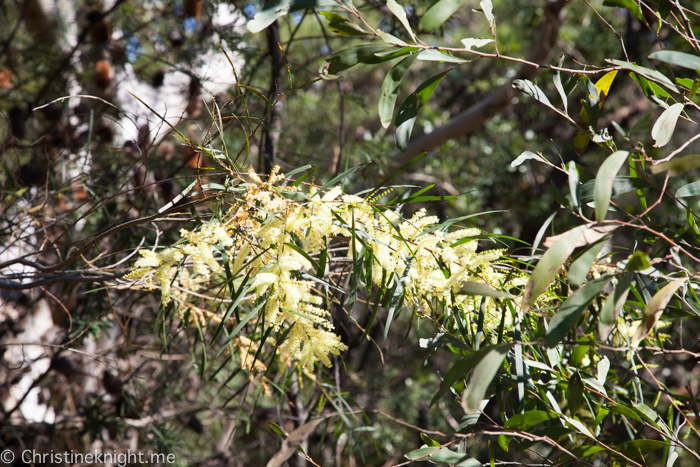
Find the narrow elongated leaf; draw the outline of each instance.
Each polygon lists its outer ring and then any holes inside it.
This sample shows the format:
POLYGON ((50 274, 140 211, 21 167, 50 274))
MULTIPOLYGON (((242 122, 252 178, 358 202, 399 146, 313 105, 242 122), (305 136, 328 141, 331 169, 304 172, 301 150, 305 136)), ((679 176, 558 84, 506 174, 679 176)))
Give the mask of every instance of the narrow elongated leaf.
POLYGON ((453 465, 457 467, 482 467, 481 463, 467 454, 454 452, 445 447, 439 447, 431 446, 408 452, 405 456, 408 460, 425 461, 453 465))
POLYGON ((397 283, 394 294, 391 299, 386 323, 384 331, 384 339, 386 339, 396 310, 403 298, 404 294, 405 283, 411 268, 413 261, 412 257, 407 263, 405 269, 397 283))
POLYGON ((575 325, 578 320, 583 314, 593 300, 611 280, 613 276, 605 276, 591 281, 590 281, 579 290, 572 294, 561 306, 558 312, 554 315, 549 324, 546 340, 549 347, 553 347, 564 339, 566 335, 575 325))
POLYGON ((542 238, 547 230, 547 229, 556 215, 558 213, 554 212, 548 217, 538 231, 538 232, 533 243, 531 252, 531 256, 535 255, 536 250, 540 243, 542 238))
POLYGON ((292 12, 308 8, 327 7, 336 5, 336 2, 332 0, 271 0, 265 5, 263 9, 256 14, 252 20, 248 22, 247 27, 250 32, 257 33, 266 28, 278 18, 286 15, 292 12))
POLYGON ((658 60, 670 64, 694 70, 700 70, 700 57, 686 53, 668 50, 660 50, 649 55, 649 58, 658 60))
POLYGON ((396 126, 395 141, 398 148, 401 152, 405 152, 409 141, 412 130, 416 120, 417 116, 425 105, 439 83, 450 70, 448 70, 432 77, 424 82, 404 101, 399 110, 396 120, 396 126))
POLYGON ((380 30, 377 31, 377 32, 382 40, 386 43, 403 47, 410 46, 406 42, 393 35, 380 30))
POLYGON ((451 56, 434 49, 426 49, 418 54, 418 59, 425 61, 432 61, 454 63, 467 63, 468 61, 457 57, 451 56))
MULTIPOLYGON (((588 129, 589 127, 596 131, 598 118, 598 110, 603 106, 617 73, 617 69, 607 73, 598 80, 593 86, 589 80, 588 85, 589 92, 586 96, 586 103, 582 108, 577 122, 579 126, 588 129)), ((590 134, 579 130, 574 139, 574 144, 577 155, 581 156, 587 148, 591 138, 590 134)))
POLYGON ((335 75, 337 73, 348 69, 355 66, 360 63, 367 64, 375 64, 387 61, 409 53, 411 49, 407 48, 399 49, 393 46, 385 44, 365 44, 344 49, 338 52, 327 59, 322 67, 321 72, 325 74, 335 75), (388 52, 389 54, 385 56, 378 56, 377 53, 388 52))
POLYGON ((513 299, 514 297, 508 293, 497 290, 485 283, 466 281, 463 284, 458 293, 464 295, 488 297, 505 298, 513 299))
MULTIPOLYGON (((568 100, 567 95, 561 82, 561 75, 559 71, 557 71, 553 78, 553 81, 556 89, 559 94, 563 104, 565 113, 568 113, 568 100)), ((563 64, 564 60, 564 55, 561 55, 559 62, 559 67, 561 68, 563 64)))
POLYGON ((479 48, 492 42, 494 42, 493 39, 483 39, 471 38, 468 38, 460 40, 468 51, 474 47, 479 48))
POLYGON ((536 410, 531 410, 521 414, 515 415, 506 421, 504 425, 507 428, 512 428, 522 430, 528 430, 532 427, 549 420, 555 419, 557 418, 556 414, 544 411, 536 410))
POLYGON ((599 222, 605 219, 610 201, 614 180, 622 165, 626 161, 629 154, 627 151, 617 151, 609 156, 602 164, 597 174, 594 186, 594 197, 596 218, 599 222))
POLYGON ((627 273, 620 277, 615 287, 614 291, 606 300, 600 312, 598 325, 599 339, 605 343, 623 307, 628 295, 634 274, 632 273, 627 273))
POLYGON ((474 414, 479 408, 479 404, 484 397, 488 388, 511 347, 511 343, 503 343, 493 346, 485 347, 489 350, 474 369, 468 385, 462 397, 462 406, 466 414, 474 414))
POLYGON ((545 252, 536 267, 531 276, 530 280, 526 286, 523 301, 525 311, 534 304, 537 299, 555 278, 563 264, 573 251, 577 242, 587 229, 587 226, 580 226, 569 231, 545 252))
POLYGON ((514 80, 513 85, 514 88, 519 90, 524 93, 529 95, 550 108, 554 109, 554 106, 550 102, 547 97, 544 93, 537 85, 530 81, 526 80, 518 79, 519 80, 514 80))
POLYGON ((671 80, 661 73, 657 71, 627 62, 613 59, 606 59, 607 62, 612 64, 634 72, 640 75, 642 75, 649 79, 665 86, 675 92, 679 92, 671 80))
MULTIPOLYGON (((574 245, 576 247, 582 247, 596 242, 617 228, 615 225, 591 225, 583 234, 574 245)), ((565 233, 550 237, 548 237, 544 242, 544 246, 550 247, 560 239, 564 237, 567 233, 565 233)))
POLYGON ((393 118, 393 114, 398 93, 399 86, 406 73, 415 60, 418 54, 412 54, 402 60, 394 66, 386 76, 382 84, 378 105, 379 116, 382 125, 385 129, 390 125, 393 118))
POLYGON ((680 103, 677 103, 672 105, 662 113, 652 128, 651 136, 655 141, 654 147, 660 148, 666 145, 670 141, 675 129, 677 121, 684 108, 684 104, 680 103))
POLYGON ((585 251, 574 261, 569 269, 567 276, 569 283, 573 289, 578 289, 583 283, 590 270, 593 263, 607 242, 608 238, 601 239, 592 245, 585 251))
POLYGON ((642 21, 645 21, 641 10, 638 4, 633 0, 605 0, 603 3, 604 6, 611 7, 616 7, 626 9, 633 13, 634 15, 642 21))
POLYGON ((457 10, 463 6, 466 0, 437 0, 426 10, 419 23, 418 28, 423 31, 430 32, 438 28, 454 14, 457 10))
POLYGON ((678 198, 682 198, 695 196, 700 195, 700 181, 694 182, 689 184, 682 187, 676 192, 675 196, 678 198))
POLYGON ((583 391, 584 387, 583 382, 579 373, 576 370, 569 379, 567 394, 569 413, 573 418, 583 402, 583 391))
POLYGON ((431 406, 436 402, 456 383, 477 365, 492 348, 493 347, 484 347, 471 353, 464 357, 454 365, 450 369, 446 374, 437 393, 433 397, 430 404, 431 406))
POLYGON ((577 194, 579 183, 579 175, 577 170, 575 161, 570 161, 567 169, 568 173, 568 181, 570 190, 570 194, 572 198, 574 206, 578 207, 579 205, 577 194))
POLYGON ((387 6, 392 13, 396 16, 410 35, 414 42, 416 41, 416 37, 411 28, 406 15, 404 7, 400 5, 394 0, 387 0, 387 6))
POLYGON ((350 20, 342 16, 335 13, 323 11, 319 11, 319 14, 323 15, 329 22, 329 29, 330 31, 340 35, 365 35, 369 33, 361 27, 350 20))
POLYGON ((659 290, 652 298, 646 306, 641 323, 638 328, 631 341, 633 346, 637 346, 652 330, 658 321, 666 306, 677 290, 687 279, 683 278, 669 283, 659 290))

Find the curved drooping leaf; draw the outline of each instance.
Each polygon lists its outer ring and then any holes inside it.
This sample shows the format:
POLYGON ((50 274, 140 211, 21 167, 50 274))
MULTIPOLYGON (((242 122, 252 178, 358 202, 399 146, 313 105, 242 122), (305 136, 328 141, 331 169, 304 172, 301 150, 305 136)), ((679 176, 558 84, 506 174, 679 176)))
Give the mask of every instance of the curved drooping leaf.
POLYGON ((488 351, 474 369, 468 385, 462 397, 462 406, 466 414, 474 414, 479 408, 479 404, 484 397, 489 385, 498 371, 501 365, 512 345, 509 343, 502 343, 497 345, 486 347, 488 351))
POLYGON ((545 221, 538 231, 532 245, 531 256, 534 256, 538 246, 548 227, 556 215, 558 213, 554 212, 545 221))
POLYGON ((596 259, 598 255, 609 239, 605 238, 598 241, 592 245, 585 251, 574 261, 569 269, 567 276, 570 286, 574 289, 578 289, 583 283, 590 270, 593 263, 596 259))
POLYGON ((366 35, 369 33, 361 27, 350 20, 342 16, 335 13, 323 11, 319 11, 319 14, 323 15, 329 22, 329 30, 339 35, 366 35))
POLYGON ((250 32, 257 33, 266 28, 278 18, 286 15, 292 12, 308 8, 327 7, 337 5, 335 1, 331 0, 272 0, 265 5, 263 9, 256 14, 253 19, 248 22, 247 27, 250 32))
POLYGON ((525 79, 518 79, 514 80, 512 86, 522 92, 529 95, 550 108, 555 109, 544 93, 537 85, 530 81, 525 79))
POLYGON ((483 12, 486 18, 489 23, 492 33, 495 27, 495 18, 493 14, 493 6, 491 0, 481 0, 480 5, 483 12))
POLYGON ((700 195, 700 181, 694 182, 684 186, 679 189, 678 190, 675 195, 678 198, 682 198, 695 196, 700 195))
MULTIPOLYGON (((603 76, 593 85, 591 81, 587 82, 588 92, 584 105, 582 106, 577 124, 581 127, 586 129, 591 128, 596 131, 598 119, 598 110, 603 106, 617 73, 617 69, 607 73, 603 76)), ((589 144, 591 137, 589 133, 579 130, 574 138, 574 147, 577 155, 581 156, 585 151, 589 144)))
POLYGON ((686 280, 686 278, 682 278, 669 283, 662 288, 654 295, 645 308, 642 321, 637 330, 632 338, 631 342, 633 346, 637 346, 649 333, 654 327, 658 321, 666 306, 677 290, 686 280))
POLYGON ((404 7, 399 4, 394 0, 387 0, 386 5, 393 14, 397 17, 409 34, 415 43, 416 39, 415 35, 413 32, 408 21, 404 7))
POLYGON ((377 31, 377 32, 382 40, 386 43, 403 47, 409 46, 409 44, 404 41, 393 35, 380 30, 377 31))
POLYGON ((684 108, 684 104, 680 103, 677 103, 672 105, 662 113, 652 128, 651 136, 655 141, 654 147, 660 148, 666 145, 670 141, 675 129, 677 121, 684 108))
POLYGON ((322 417, 311 421, 310 421, 302 425, 290 433, 288 437, 283 441, 281 449, 268 461, 266 467, 280 467, 295 453, 298 445, 312 434, 320 423, 327 419, 329 417, 322 417))
POLYGON ((436 0, 426 11, 423 15, 418 25, 419 29, 426 32, 430 32, 438 28, 454 14, 457 10, 463 6, 466 0, 436 0))
POLYGON ((399 87, 400 84, 407 71, 415 60, 418 54, 411 54, 393 67, 386 76, 382 84, 378 105, 378 110, 381 123, 385 129, 391 124, 399 87))
POLYGON ((492 348, 493 347, 483 347, 480 349, 472 352, 453 365, 446 374, 437 393, 433 397, 430 404, 431 406, 436 402, 458 381, 462 378, 477 365, 492 348))
POLYGON ((604 6, 611 7, 616 7, 626 9, 633 13, 634 15, 642 21, 645 21, 641 10, 639 5, 633 0, 605 0, 603 3, 604 6))
POLYGON ((627 298, 634 274, 630 272, 625 274, 619 278, 613 293, 607 298, 600 312, 598 325, 599 339, 605 343, 627 298))
POLYGON ((321 73, 333 75, 337 73, 348 69, 361 63, 366 64, 378 64, 407 54, 411 52, 411 48, 399 48, 385 44, 365 44, 344 49, 329 57, 322 66, 321 73), (377 54, 385 52, 389 55, 378 56, 377 54))
POLYGON ((604 276, 600 278, 590 281, 563 302, 558 312, 554 315, 549 324, 546 340, 549 347, 553 347, 564 339, 566 335, 574 326, 577 321, 581 317, 592 301, 612 279, 612 276, 604 276))
POLYGON ((648 256, 643 252, 638 250, 633 253, 630 257, 625 268, 626 271, 641 271, 647 269, 651 266, 648 256))
POLYGON ((574 250, 577 242, 588 228, 584 225, 570 230, 545 252, 535 268, 525 289, 523 300, 524 311, 534 304, 537 299, 555 278, 561 267, 574 250))
POLYGON ((694 70, 700 70, 700 57, 686 53, 668 50, 660 50, 649 55, 649 58, 658 60, 670 64, 694 70))
POLYGON ((511 167, 516 167, 520 165, 527 160, 533 159, 542 162, 546 162, 543 156, 534 153, 529 151, 524 151, 521 155, 511 162, 511 167))
POLYGON ((515 415, 506 421, 504 425, 507 428, 512 428, 522 430, 527 430, 532 427, 549 420, 555 419, 557 418, 556 414, 550 412, 538 410, 531 410, 524 413, 515 415))
POLYGON ((416 118, 432 94, 439 83, 450 70, 449 70, 433 76, 424 82, 404 101, 399 110, 396 120, 395 142, 400 151, 405 153, 416 118))
POLYGON ((608 209, 612 192, 614 180, 622 165, 626 161, 629 154, 627 151, 617 151, 609 156, 603 163, 600 168, 596 177, 594 187, 594 197, 596 218, 599 222, 605 219, 608 209))
POLYGON ((612 64, 634 72, 660 84, 662 84, 674 92, 679 92, 671 80, 661 73, 657 71, 627 62, 613 59, 606 59, 607 62, 612 64))
MULTIPOLYGON (((556 89, 559 94, 563 104, 564 108, 564 112, 568 114, 568 102, 567 95, 561 82, 561 73, 558 71, 554 74, 553 81, 556 89)), ((561 68, 563 65, 564 59, 564 55, 561 55, 558 66, 561 68)))

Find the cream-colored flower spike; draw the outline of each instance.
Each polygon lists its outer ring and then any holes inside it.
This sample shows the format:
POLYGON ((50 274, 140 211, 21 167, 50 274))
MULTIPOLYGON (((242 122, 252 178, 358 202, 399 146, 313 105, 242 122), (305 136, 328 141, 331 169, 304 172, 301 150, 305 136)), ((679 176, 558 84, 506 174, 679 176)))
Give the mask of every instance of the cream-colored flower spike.
MULTIPOLYGON (((421 210, 405 221, 390 209, 379 212, 371 202, 358 196, 343 194, 340 187, 332 187, 324 193, 317 193, 317 187, 310 188, 306 201, 298 201, 284 194, 301 190, 297 187, 275 185, 285 179, 276 166, 266 183, 251 170, 244 195, 236 200, 221 222, 212 222, 192 231, 181 230, 182 243, 157 253, 144 249, 128 278, 140 279, 148 288, 155 284, 161 288, 163 306, 174 300, 180 310, 192 309, 191 301, 202 299, 201 289, 210 288, 213 281, 223 282, 225 278, 223 264, 227 263, 236 288, 245 286, 242 279, 249 276, 248 293, 240 305, 251 309, 258 302, 266 326, 289 333, 279 349, 284 361, 294 360, 310 371, 316 361, 331 366, 330 354, 338 355, 347 348, 333 330, 329 311, 324 308, 325 297, 318 290, 318 283, 303 278, 303 274, 317 274, 308 258, 318 256, 335 237, 351 238, 353 229, 357 235, 354 248, 356 254, 365 247, 373 255, 372 280, 378 285, 390 288, 403 277, 406 305, 419 308, 436 300, 450 307, 454 305, 465 311, 474 311, 474 299, 457 295, 455 304, 452 298, 462 281, 484 281, 498 288, 519 278, 509 278, 491 266, 502 254, 501 250, 476 253, 477 241, 467 239, 481 234, 478 229, 464 229, 449 233, 430 228, 438 225, 438 219, 421 210)), ((220 322, 222 318, 212 313, 212 320, 220 322)), ((206 320, 207 313, 198 312, 197 316, 206 320)), ((492 310, 495 304, 490 300, 487 307, 492 310)), ((347 255, 353 257, 352 244, 347 255)))

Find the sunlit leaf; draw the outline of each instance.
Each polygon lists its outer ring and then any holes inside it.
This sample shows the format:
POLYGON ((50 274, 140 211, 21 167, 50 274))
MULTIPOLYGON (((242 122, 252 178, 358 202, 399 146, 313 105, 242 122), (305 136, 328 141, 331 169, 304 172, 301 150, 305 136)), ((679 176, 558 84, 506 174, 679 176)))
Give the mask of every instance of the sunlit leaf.
POLYGON ((418 25, 419 29, 426 32, 430 32, 438 28, 454 14, 457 10, 463 6, 466 0, 436 0, 426 11, 423 15, 418 25))
POLYGON ((652 330, 660 318, 666 306, 680 286, 687 281, 684 277, 669 283, 662 288, 654 295, 645 308, 642 321, 631 340, 633 346, 638 345, 652 330))
POLYGON ((439 83, 450 70, 448 70, 432 77, 424 82, 404 101, 399 110, 396 120, 395 142, 399 150, 405 152, 417 117, 439 83))
POLYGON ((479 404, 484 397, 488 388, 506 356, 512 345, 509 343, 503 343, 493 346, 487 347, 488 351, 474 369, 468 385, 462 397, 462 406, 466 414, 474 414, 479 408, 479 404))
POLYGON ((386 128, 390 125, 393 118, 394 109, 400 83, 408 70, 415 60, 418 54, 412 54, 402 60, 393 67, 386 76, 382 84, 378 105, 380 120, 383 127, 386 128))
POLYGON ((673 135, 677 121, 684 108, 684 104, 681 103, 677 103, 672 105, 662 113, 652 128, 651 136, 655 141, 654 147, 663 147, 668 143, 673 135))
POLYGON ((615 178, 621 167, 626 160, 629 154, 627 151, 617 151, 609 156, 603 163, 600 168, 596 177, 594 188, 594 196, 596 219, 600 221, 604 220, 607 214, 615 178))

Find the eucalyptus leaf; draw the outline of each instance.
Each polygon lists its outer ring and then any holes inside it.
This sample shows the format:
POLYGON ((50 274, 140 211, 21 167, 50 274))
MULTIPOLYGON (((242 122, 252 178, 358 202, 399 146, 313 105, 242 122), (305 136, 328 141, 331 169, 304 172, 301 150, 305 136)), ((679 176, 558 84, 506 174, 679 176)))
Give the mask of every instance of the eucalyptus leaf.
POLYGON ((411 54, 393 67, 386 76, 382 84, 378 105, 378 109, 381 123, 385 129, 390 125, 393 118, 393 114, 398 93, 399 86, 404 76, 415 60, 418 54, 411 54))
POLYGON ((467 63, 468 61, 460 58, 451 56, 434 49, 426 49, 418 54, 418 59, 424 61, 433 61, 453 63, 461 64, 462 63, 467 63))
POLYGON ((257 33, 265 29, 277 19, 290 13, 308 8, 323 8, 337 5, 335 1, 331 0, 271 0, 255 15, 253 19, 248 22, 247 27, 250 32, 257 33))
POLYGON ((408 21, 404 7, 399 4, 394 0, 387 0, 387 6, 392 13, 396 16, 410 35, 414 42, 416 42, 416 37, 412 30, 408 21))
POLYGON ((418 25, 419 30, 430 32, 438 28, 446 21, 460 8, 465 4, 466 0, 436 0, 423 15, 418 25))
POLYGON ((494 346, 486 347, 487 353, 476 366, 473 371, 470 381, 462 397, 462 406, 466 414, 474 414, 479 408, 479 404, 484 397, 488 388, 499 369, 502 363, 513 344, 507 343, 502 343, 494 346))
POLYGON ((418 115, 432 94, 439 83, 450 70, 448 70, 430 78, 424 82, 404 101, 399 110, 396 120, 395 142, 400 151, 405 152, 409 141, 412 130, 418 115))
POLYGON ((670 64, 694 70, 700 70, 700 57, 687 53, 669 50, 660 50, 649 55, 649 58, 658 60, 670 64))
POLYGON ((573 289, 578 289, 583 283, 597 257, 607 242, 609 238, 603 238, 592 245, 586 250, 574 261, 569 269, 567 276, 569 283, 573 289))
POLYGON ((479 48, 495 41, 492 39, 483 39, 471 38, 467 38, 461 40, 461 41, 467 51, 475 47, 479 48))
POLYGON ((654 147, 660 148, 666 145, 670 140, 673 135, 678 119, 684 108, 684 104, 680 103, 677 103, 672 105, 662 113, 652 128, 651 136, 655 141, 654 147))
POLYGON ((654 295, 645 308, 642 321, 631 340, 633 346, 637 346, 651 331, 657 323, 670 300, 681 285, 686 282, 686 278, 682 278, 669 283, 662 288, 654 295))
POLYGON ((607 298, 601 309, 599 316, 598 326, 599 340, 606 342, 614 325, 626 301, 634 275, 633 273, 629 272, 620 276, 613 292, 607 298))
POLYGON ((695 196, 700 195, 700 181, 685 185, 678 190, 675 195, 678 198, 683 198, 695 196))
POLYGON ((597 174, 594 186, 594 197, 596 218, 599 222, 605 219, 612 194, 613 184, 617 174, 629 155, 628 151, 617 151, 609 156, 602 164, 597 174))

